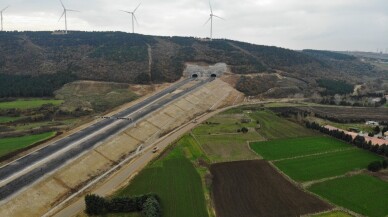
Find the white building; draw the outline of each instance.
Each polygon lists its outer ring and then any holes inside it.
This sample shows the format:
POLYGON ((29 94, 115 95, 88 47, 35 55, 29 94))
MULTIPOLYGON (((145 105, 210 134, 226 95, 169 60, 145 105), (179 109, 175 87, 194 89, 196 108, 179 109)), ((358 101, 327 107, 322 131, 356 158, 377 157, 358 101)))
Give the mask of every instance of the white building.
POLYGON ((368 121, 367 120, 366 125, 376 126, 379 126, 379 123, 375 121, 368 121))

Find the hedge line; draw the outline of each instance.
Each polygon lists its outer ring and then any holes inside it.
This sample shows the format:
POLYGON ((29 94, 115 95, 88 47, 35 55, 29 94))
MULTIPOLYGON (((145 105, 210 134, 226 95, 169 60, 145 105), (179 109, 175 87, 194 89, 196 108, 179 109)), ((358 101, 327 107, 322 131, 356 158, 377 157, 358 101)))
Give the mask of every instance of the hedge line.
POLYGON ((116 198, 109 200, 94 194, 90 194, 85 196, 86 213, 90 215, 103 215, 109 213, 121 213, 138 212, 142 212, 145 217, 161 217, 161 210, 159 198, 156 194, 150 194, 133 197, 124 197, 116 198))
POLYGON ((342 140, 353 145, 363 149, 368 150, 379 155, 385 156, 388 157, 388 146, 387 144, 379 145, 374 145, 369 141, 368 143, 365 139, 365 137, 358 135, 353 139, 352 136, 349 135, 339 130, 330 130, 322 126, 321 127, 318 123, 312 122, 314 123, 307 122, 306 125, 307 128, 314 129, 331 136, 342 140))

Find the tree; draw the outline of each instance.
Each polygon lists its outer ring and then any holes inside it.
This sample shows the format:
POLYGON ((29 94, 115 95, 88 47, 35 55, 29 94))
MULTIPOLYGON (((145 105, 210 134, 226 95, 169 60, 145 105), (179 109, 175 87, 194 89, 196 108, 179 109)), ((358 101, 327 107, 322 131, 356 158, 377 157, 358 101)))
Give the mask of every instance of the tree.
POLYGON ((388 160, 386 159, 382 161, 382 165, 383 169, 387 169, 388 165, 388 160))
POLYGON ((85 196, 86 212, 87 214, 92 215, 101 215, 106 213, 107 212, 106 208, 107 204, 107 202, 104 198, 97 195, 90 195, 90 194, 85 196))
POLYGON ((375 162, 371 162, 368 166, 368 170, 373 172, 377 172, 381 170, 383 167, 382 163, 379 161, 373 161, 375 162))
POLYGON ((379 132, 381 131, 379 126, 376 126, 373 131, 374 131, 375 134, 381 133, 379 132))
POLYGON ((248 131, 248 128, 244 127, 241 129, 241 132, 245 133, 244 134, 248 133, 249 129, 248 131))
POLYGON ((159 202, 156 197, 151 196, 150 198, 149 196, 143 205, 142 209, 142 213, 143 213, 145 217, 160 217, 161 215, 161 211, 159 202))

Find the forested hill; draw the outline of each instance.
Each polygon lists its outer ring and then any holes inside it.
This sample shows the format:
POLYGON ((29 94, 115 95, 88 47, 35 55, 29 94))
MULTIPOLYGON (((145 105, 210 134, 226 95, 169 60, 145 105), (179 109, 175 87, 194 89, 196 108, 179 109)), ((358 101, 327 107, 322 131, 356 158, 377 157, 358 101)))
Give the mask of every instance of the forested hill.
POLYGON ((276 47, 262 46, 227 40, 217 40, 209 41, 185 37, 167 37, 149 36, 116 32, 72 32, 67 35, 56 35, 49 32, 0 32, 0 74, 32 76, 38 76, 48 74, 72 74, 78 79, 135 83, 146 83, 171 82, 181 78, 185 62, 199 62, 212 63, 223 62, 229 65, 233 73, 246 74, 278 71, 295 78, 311 81, 325 77, 356 81, 364 76, 377 75, 373 67, 354 58, 334 55, 332 59, 328 53, 307 51, 300 52, 276 47))

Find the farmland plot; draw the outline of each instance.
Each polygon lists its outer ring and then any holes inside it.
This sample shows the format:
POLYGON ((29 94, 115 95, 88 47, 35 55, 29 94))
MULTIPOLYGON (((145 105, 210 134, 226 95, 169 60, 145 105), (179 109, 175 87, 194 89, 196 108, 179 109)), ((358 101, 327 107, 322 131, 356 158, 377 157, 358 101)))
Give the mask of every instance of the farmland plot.
POLYGON ((383 217, 388 215, 388 183, 377 178, 366 175, 358 175, 350 177, 346 177, 328 181, 311 186, 309 190, 323 197, 328 199, 336 204, 352 210, 364 215, 374 217, 383 217))
POLYGON ((365 169, 370 162, 383 159, 376 155, 357 148, 353 148, 348 150, 337 152, 330 153, 314 156, 303 157, 294 159, 284 160, 276 162, 275 161, 275 165, 281 170, 293 179, 297 181, 308 181, 337 176, 342 175, 348 172, 358 170, 365 169))
POLYGON ((274 217, 289 216, 298 216, 311 213, 321 212, 332 208, 328 204, 311 195, 304 192, 285 179, 265 161, 256 160, 258 161, 244 161, 227 163, 213 164, 210 169, 213 176, 213 193, 217 217, 235 217, 258 216, 274 217))
POLYGON ((261 142, 255 142, 250 144, 251 148, 256 152, 263 157, 268 160, 275 160, 295 157, 314 154, 339 150, 344 149, 351 148, 352 146, 336 139, 329 137, 322 136, 318 137, 295 138, 291 139, 283 139, 261 142))

